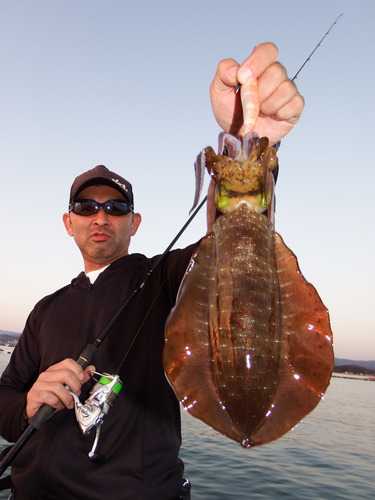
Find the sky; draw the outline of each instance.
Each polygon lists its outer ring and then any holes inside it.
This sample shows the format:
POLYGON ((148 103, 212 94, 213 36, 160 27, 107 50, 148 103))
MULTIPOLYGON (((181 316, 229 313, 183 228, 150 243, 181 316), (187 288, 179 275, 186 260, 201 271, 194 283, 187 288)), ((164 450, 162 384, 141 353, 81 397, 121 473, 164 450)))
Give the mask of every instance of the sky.
MULTIPOLYGON (((375 168, 373 154, 375 103, 374 95, 375 67, 375 2, 371 0, 259 1, 179 0, 110 0, 36 0, 0 1, 0 147, 2 235, 0 249, 0 329, 21 332, 30 311, 38 300, 70 282, 82 269, 82 259, 72 239, 66 234, 61 217, 67 209, 69 188, 75 176, 101 163, 132 181, 137 211, 143 215, 143 222, 131 245, 131 251, 151 255, 162 253, 187 219, 194 195, 194 161, 201 149, 211 144, 216 149, 219 130, 211 111, 208 90, 219 60, 230 57, 242 63, 257 44, 271 40, 279 47, 279 59, 292 78, 340 13, 340 19, 295 80, 306 102, 304 114, 295 129, 283 140, 279 151, 280 171, 277 187, 276 229, 297 256, 302 273, 316 287, 330 314, 336 358, 375 359, 374 270, 374 200, 375 168)), ((184 246, 205 234, 205 215, 203 209, 175 246, 184 246)))

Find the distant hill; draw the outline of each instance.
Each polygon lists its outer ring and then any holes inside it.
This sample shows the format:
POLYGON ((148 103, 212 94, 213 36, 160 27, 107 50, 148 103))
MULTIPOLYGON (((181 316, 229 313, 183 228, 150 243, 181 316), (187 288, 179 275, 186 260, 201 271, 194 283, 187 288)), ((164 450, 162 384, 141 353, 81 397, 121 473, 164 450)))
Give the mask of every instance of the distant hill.
POLYGON ((348 373, 358 375, 370 375, 375 376, 375 370, 369 369, 361 366, 350 364, 346 365, 335 366, 334 371, 336 373, 348 373))
POLYGON ((357 366, 369 369, 370 370, 375 370, 375 360, 355 360, 339 358, 335 358, 335 367, 338 367, 346 365, 357 366))
POLYGON ((1 330, 0 331, 0 344, 14 344, 17 342, 18 342, 20 335, 19 333, 1 330))

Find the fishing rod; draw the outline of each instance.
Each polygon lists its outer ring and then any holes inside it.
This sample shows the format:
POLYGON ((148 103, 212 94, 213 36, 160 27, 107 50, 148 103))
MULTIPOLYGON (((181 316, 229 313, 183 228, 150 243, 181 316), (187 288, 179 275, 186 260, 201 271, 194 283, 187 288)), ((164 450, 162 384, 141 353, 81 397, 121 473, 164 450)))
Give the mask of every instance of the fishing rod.
POLYGON ((343 16, 342 12, 332 24, 329 28, 328 30, 321 39, 307 58, 297 72, 292 79, 293 82, 298 76, 301 71, 311 58, 312 56, 319 47, 324 40, 325 39, 336 24, 341 16, 343 16))
MULTIPOLYGON (((76 362, 84 369, 93 361, 96 351, 99 347, 117 321, 134 297, 141 291, 152 274, 160 264, 202 207, 207 199, 207 195, 194 211, 176 236, 150 269, 141 283, 129 296, 120 308, 100 334, 93 344, 88 344, 81 353, 76 362)), ((0 464, 0 476, 1 476, 34 432, 42 428, 48 419, 54 414, 56 410, 47 404, 43 404, 39 409, 34 416, 29 419, 29 425, 17 441, 13 445, 0 464)), ((343 14, 340 14, 304 62, 291 81, 294 81, 315 52, 333 28, 343 14)), ((70 389, 66 386, 69 391, 70 389)))
MULTIPOLYGON (((78 357, 77 362, 83 369, 92 363, 97 350, 112 328, 134 298, 143 288, 153 273, 195 217, 207 200, 207 195, 190 216, 186 222, 164 251, 150 268, 142 282, 133 290, 117 312, 101 332, 95 341, 91 344, 87 345, 78 357)), ((17 441, 13 444, 11 448, 0 463, 0 476, 5 472, 19 452, 34 432, 41 429, 49 418, 54 414, 56 410, 45 402, 32 417, 28 420, 29 425, 17 441)), ((69 387, 64 387, 70 391, 69 387)))

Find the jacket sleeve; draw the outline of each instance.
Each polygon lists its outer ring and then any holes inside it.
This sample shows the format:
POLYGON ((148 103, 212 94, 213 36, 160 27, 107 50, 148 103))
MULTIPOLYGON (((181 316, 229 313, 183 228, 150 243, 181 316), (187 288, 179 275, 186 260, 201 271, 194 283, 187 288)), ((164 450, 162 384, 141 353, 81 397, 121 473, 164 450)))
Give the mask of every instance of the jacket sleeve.
POLYGON ((13 442, 17 440, 24 430, 25 419, 26 395, 38 376, 40 360, 38 343, 33 328, 34 323, 35 309, 30 315, 28 319, 24 330, 17 345, 14 350, 9 363, 7 367, 4 371, 0 379, 0 435, 8 441, 13 442))
POLYGON ((171 307, 175 306, 176 297, 182 280, 195 249, 199 246, 200 241, 199 241, 183 249, 177 249, 170 252, 161 267, 162 267, 161 273, 169 279, 164 279, 164 288, 168 298, 171 307))

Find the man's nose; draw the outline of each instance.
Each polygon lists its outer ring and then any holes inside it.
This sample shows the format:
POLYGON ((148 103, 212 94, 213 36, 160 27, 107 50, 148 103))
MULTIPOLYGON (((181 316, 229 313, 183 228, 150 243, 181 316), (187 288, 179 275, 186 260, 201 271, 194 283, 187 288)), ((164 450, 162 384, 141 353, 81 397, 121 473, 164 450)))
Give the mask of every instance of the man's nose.
POLYGON ((94 223, 98 224, 99 225, 105 225, 109 224, 108 218, 111 217, 106 213, 105 212, 103 207, 100 207, 98 212, 95 215, 94 223))

